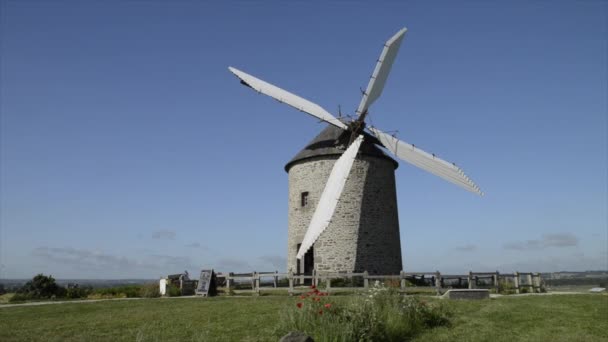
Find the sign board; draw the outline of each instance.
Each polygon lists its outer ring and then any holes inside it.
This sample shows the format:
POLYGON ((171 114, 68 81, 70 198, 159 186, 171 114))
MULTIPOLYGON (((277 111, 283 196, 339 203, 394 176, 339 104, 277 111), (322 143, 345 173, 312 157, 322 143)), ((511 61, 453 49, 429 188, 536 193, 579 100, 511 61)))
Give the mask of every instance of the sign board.
POLYGON ((196 295, 208 296, 209 294, 210 287, 212 286, 213 278, 213 270, 202 270, 200 274, 200 276, 198 284, 196 291, 196 295))

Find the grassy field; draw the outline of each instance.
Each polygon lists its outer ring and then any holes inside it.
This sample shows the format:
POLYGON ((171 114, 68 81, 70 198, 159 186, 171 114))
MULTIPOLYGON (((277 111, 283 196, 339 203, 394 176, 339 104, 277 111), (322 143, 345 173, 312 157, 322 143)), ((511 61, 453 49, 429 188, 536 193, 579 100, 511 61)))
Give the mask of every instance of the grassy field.
MULTIPOLYGON (((0 341, 269 341, 277 341, 279 337, 275 327, 284 307, 294 305, 296 299, 287 297, 263 297, 174 298, 150 299, 30 306, 0 307, 0 341)), ((608 295, 555 295, 542 296, 503 297, 493 300, 449 302, 455 314, 450 327, 436 328, 416 337, 415 341, 593 341, 608 341, 608 295)), ((348 300, 348 296, 332 297, 337 303, 348 300)))

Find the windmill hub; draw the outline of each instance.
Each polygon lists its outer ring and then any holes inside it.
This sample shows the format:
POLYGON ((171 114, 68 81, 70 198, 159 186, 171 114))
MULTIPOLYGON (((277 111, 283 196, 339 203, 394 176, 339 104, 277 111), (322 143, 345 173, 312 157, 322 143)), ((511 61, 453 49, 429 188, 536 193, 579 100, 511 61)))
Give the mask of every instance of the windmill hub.
POLYGON ((369 108, 380 96, 407 29, 403 28, 386 42, 357 110, 358 118, 349 122, 343 122, 316 104, 237 69, 229 67, 230 71, 237 76, 242 84, 330 124, 303 150, 294 157, 285 167, 289 175, 289 217, 288 268, 298 273, 309 273, 314 269, 333 272, 366 270, 372 273, 392 274, 401 271, 401 253, 394 171, 398 164, 378 147, 384 148, 400 159, 475 193, 482 194, 478 186, 454 164, 450 163, 375 128, 366 126, 365 121, 369 108))

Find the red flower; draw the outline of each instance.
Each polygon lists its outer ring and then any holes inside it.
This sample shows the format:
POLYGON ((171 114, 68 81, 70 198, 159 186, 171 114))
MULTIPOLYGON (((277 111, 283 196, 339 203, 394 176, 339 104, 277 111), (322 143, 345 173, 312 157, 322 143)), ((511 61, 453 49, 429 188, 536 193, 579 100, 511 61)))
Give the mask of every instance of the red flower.
POLYGON ((324 307, 329 309, 331 306, 331 305, 332 304, 328 303, 324 305, 324 307))
POLYGON ((323 314, 323 310, 319 310, 319 315, 322 315, 323 314))
POLYGON ((316 287, 317 286, 313 285, 312 284, 311 289, 316 289, 316 287))
POLYGON ((303 303, 300 302, 296 304, 298 308, 302 308, 303 304, 303 303))
POLYGON ((303 295, 302 295, 298 297, 301 299, 305 299, 307 297, 303 295))

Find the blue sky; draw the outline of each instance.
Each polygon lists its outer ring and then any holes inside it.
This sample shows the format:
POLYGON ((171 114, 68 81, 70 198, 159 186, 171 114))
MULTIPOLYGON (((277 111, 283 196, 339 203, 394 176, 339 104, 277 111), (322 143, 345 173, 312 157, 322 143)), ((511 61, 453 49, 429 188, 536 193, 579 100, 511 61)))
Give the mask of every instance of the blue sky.
POLYGON ((194 273, 209 266, 222 271, 282 270, 285 266, 287 231, 287 176, 282 167, 325 126, 308 116, 243 87, 226 68, 231 65, 313 101, 333 112, 354 113, 384 42, 404 25, 409 28, 381 98, 371 107, 370 122, 386 131, 398 131, 397 137, 459 164, 487 195, 479 197, 403 162, 396 173, 404 267, 409 271, 465 272, 469 270, 542 271, 608 269, 607 98, 608 5, 604 1, 466 2, 381 2, 375 5, 362 2, 225 2, 1 1, 0 34, 0 278, 25 278, 41 272, 61 278, 152 278, 186 269, 194 273))

